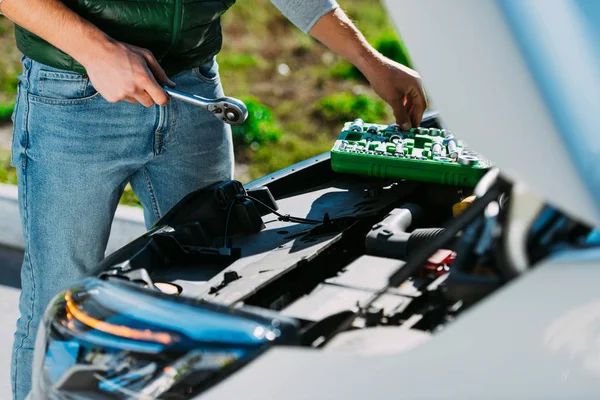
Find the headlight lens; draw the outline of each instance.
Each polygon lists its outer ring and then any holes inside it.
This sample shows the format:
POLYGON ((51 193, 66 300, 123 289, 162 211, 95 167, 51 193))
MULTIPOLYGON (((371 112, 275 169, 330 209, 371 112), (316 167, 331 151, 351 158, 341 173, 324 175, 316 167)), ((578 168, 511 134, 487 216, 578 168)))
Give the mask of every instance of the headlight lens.
POLYGON ((34 368, 34 392, 43 392, 43 396, 53 399, 156 399, 187 399, 198 393, 211 382, 238 367, 274 343, 294 344, 297 340, 297 327, 294 323, 275 314, 227 308, 208 303, 156 293, 125 283, 110 283, 96 279, 90 279, 56 297, 48 308, 40 334, 34 368))

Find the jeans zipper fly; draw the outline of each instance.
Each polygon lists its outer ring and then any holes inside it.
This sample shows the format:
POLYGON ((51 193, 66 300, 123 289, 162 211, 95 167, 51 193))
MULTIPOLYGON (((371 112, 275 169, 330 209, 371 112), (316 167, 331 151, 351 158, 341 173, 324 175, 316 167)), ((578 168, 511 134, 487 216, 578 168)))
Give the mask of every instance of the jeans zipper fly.
POLYGON ((157 126, 155 130, 154 137, 153 153, 155 156, 160 154, 163 149, 165 139, 164 134, 167 129, 167 106, 158 106, 158 121, 157 126))

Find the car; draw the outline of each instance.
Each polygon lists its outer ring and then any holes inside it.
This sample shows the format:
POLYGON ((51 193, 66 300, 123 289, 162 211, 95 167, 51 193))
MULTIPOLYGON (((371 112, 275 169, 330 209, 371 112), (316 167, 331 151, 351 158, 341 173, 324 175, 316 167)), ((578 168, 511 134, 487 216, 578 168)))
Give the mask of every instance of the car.
POLYGON ((334 170, 331 151, 242 186, 238 181, 221 182, 188 195, 143 236, 104 259, 93 276, 58 295, 49 306, 38 333, 34 364, 32 399, 226 399, 242 396, 248 399, 383 399, 394 397, 409 399, 590 399, 599 397, 600 257, 596 227, 600 221, 595 112, 600 108, 599 5, 584 0, 567 2, 488 0, 432 1, 387 0, 387 6, 413 56, 438 111, 426 114, 422 128, 450 129, 493 163, 475 186, 375 176, 358 176, 334 170))

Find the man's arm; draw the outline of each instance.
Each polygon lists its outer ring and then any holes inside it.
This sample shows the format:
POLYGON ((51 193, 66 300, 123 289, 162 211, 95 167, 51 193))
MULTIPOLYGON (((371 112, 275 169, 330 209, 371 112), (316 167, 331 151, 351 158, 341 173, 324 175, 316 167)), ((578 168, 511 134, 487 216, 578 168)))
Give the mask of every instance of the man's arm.
POLYGON ((172 84, 152 54, 147 50, 115 41, 92 24, 79 16, 58 0, 3 0, 0 4, 0 11, 13 22, 39 36, 54 46, 68 54, 84 66, 93 85, 108 102, 115 102, 124 100, 134 103, 138 102, 148 107, 157 104, 165 105, 168 101, 168 96, 155 79, 172 84))
POLYGON ((397 123, 404 129, 419 125, 427 105, 419 74, 412 70, 383 56, 370 46, 364 37, 340 8, 336 0, 270 0, 274 5, 303 32, 310 34, 329 48, 355 65, 368 79, 376 93, 389 103, 393 108, 397 123))
POLYGON ((373 48, 341 9, 337 8, 320 18, 312 28, 310 34, 336 53, 345 58, 357 67, 369 81, 375 92, 391 105, 397 122, 403 130, 408 130, 412 126, 418 126, 427 107, 426 97, 423 90, 420 75, 415 71, 383 56, 373 48))

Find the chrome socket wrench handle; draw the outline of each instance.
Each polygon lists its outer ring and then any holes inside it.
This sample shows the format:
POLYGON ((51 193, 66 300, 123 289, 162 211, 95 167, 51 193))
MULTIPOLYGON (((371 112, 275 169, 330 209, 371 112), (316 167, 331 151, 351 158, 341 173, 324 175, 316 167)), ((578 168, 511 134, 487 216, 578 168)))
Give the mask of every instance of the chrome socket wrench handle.
POLYGON ((203 97, 182 92, 171 88, 167 86, 163 86, 163 89, 168 93, 170 97, 204 108, 213 114, 217 118, 230 125, 240 125, 245 122, 248 116, 248 111, 246 106, 241 100, 229 97, 224 97, 216 99, 208 99, 203 97))

